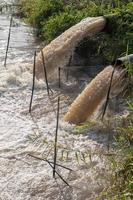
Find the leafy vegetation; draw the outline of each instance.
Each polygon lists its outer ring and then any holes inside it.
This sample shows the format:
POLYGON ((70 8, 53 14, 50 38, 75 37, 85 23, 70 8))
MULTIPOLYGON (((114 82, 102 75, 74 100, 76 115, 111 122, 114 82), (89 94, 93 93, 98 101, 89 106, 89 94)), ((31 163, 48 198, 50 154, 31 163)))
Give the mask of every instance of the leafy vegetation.
POLYGON ((120 0, 122 1, 116 0, 100 0, 102 1, 94 0, 95 1, 87 0, 54 0, 20 0, 22 5, 20 9, 21 14, 25 18, 27 22, 33 25, 36 29, 36 35, 38 36, 47 43, 48 43, 58 36, 67 29, 80 21, 84 18, 90 16, 99 16, 104 15, 107 19, 108 22, 104 33, 97 37, 96 46, 99 54, 103 57, 105 61, 110 62, 114 60, 114 58, 126 55, 128 45, 128 54, 133 53, 133 5, 132 1, 128 0, 120 0))
MULTIPOLYGON (((79 0, 75 1, 73 0, 69 1, 61 0, 21 0, 22 8, 21 6, 21 11, 27 19, 27 21, 37 28, 37 35, 41 37, 45 41, 49 42, 73 25, 77 23, 82 19, 89 16, 111 15, 117 14, 113 17, 106 17, 109 19, 108 28, 108 32, 111 33, 111 37, 113 37, 113 43, 117 43, 118 46, 118 41, 122 44, 120 45, 125 47, 126 42, 132 40, 133 32, 133 3, 129 0, 125 1, 125 0, 118 1, 118 0, 97 1, 97 0, 92 1, 88 0, 79 0)), ((129 52, 131 45, 129 43, 129 52)))
POLYGON ((86 130, 86 129, 90 129, 96 126, 96 122, 92 121, 88 121, 84 123, 79 125, 76 125, 74 129, 74 133, 76 134, 80 134, 86 130))
POLYGON ((115 133, 114 139, 113 146, 115 146, 115 152, 110 156, 109 157, 109 162, 111 166, 112 171, 111 176, 111 182, 110 186, 103 191, 97 199, 98 200, 106 199, 109 200, 120 200, 118 199, 125 200, 131 200, 133 197, 133 102, 132 100, 127 102, 129 107, 130 113, 127 117, 120 118, 119 121, 119 126, 117 127, 112 126, 110 130, 111 131, 115 133))

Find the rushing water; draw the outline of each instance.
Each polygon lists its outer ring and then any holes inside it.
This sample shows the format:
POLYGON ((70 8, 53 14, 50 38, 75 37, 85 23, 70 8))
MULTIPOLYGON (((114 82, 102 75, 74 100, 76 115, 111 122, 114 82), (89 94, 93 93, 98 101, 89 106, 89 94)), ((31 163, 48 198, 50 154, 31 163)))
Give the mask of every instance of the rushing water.
POLYGON ((19 20, 14 18, 14 24, 12 28, 10 46, 7 61, 7 69, 4 68, 3 64, 7 42, 10 17, 8 13, 0 15, 0 200, 7 200, 60 200, 58 199, 86 200, 95 199, 96 195, 102 190, 107 182, 106 175, 106 166, 105 157, 103 153, 107 143, 107 137, 101 133, 96 133, 94 129, 84 131, 84 134, 78 134, 78 131, 75 131, 74 127, 64 122, 62 117, 66 111, 72 100, 76 91, 74 87, 67 91, 63 90, 60 92, 54 87, 50 100, 47 94, 45 84, 40 81, 36 81, 36 86, 33 104, 33 109, 32 116, 29 115, 28 110, 31 93, 32 81, 32 75, 29 71, 26 62, 32 62, 32 58, 36 44, 35 40, 32 33, 32 29, 19 20), (54 143, 54 139, 56 124, 56 117, 57 97, 59 93, 61 97, 59 131, 58 140, 58 153, 57 162, 74 170, 72 172, 68 170, 58 167, 57 169, 64 179, 69 183, 71 187, 69 187, 57 176, 56 180, 53 179, 52 174, 52 169, 46 162, 32 158, 27 154, 31 154, 53 160, 54 143))
MULTIPOLYGON (((33 32, 32 28, 26 25, 26 24, 14 17, 13 20, 11 29, 11 33, 9 47, 8 53, 7 64, 15 64, 15 63, 24 61, 25 62, 31 60, 32 55, 33 57, 34 49, 37 49, 37 43, 36 43, 32 33, 33 32)), ((6 51, 8 38, 10 21, 11 17, 11 11, 6 11, 5 7, 3 7, 3 10, 0 16, 0 58, 1 62, 4 62, 6 51)), ((14 10, 14 7, 11 8, 14 10)))

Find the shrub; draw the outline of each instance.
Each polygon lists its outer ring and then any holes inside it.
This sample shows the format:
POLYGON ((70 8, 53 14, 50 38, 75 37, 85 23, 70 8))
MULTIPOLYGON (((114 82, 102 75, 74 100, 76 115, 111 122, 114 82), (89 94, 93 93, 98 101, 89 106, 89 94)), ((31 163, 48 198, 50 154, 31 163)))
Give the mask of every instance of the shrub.
POLYGON ((110 61, 114 55, 110 52, 110 48, 115 50, 117 55, 125 54, 127 45, 128 43, 128 53, 132 53, 133 49, 133 5, 132 1, 128 0, 127 1, 123 0, 119 1, 120 0, 103 0, 102 3, 97 0, 92 1, 84 0, 25 0, 21 0, 22 7, 21 10, 24 14, 28 22, 32 24, 37 30, 37 35, 47 42, 49 42, 67 29, 73 25, 77 23, 82 19, 89 16, 93 16, 106 15, 109 23, 108 30, 107 34, 101 42, 101 49, 105 57, 110 61), (115 14, 113 18, 112 14, 115 14))
POLYGON ((49 20, 45 23, 44 21, 43 26, 43 36, 45 40, 49 42, 59 35, 67 29, 81 20, 82 17, 75 12, 76 11, 71 11, 67 10, 67 11, 58 14, 49 18, 49 20))
POLYGON ((40 36, 42 35, 43 23, 47 21, 47 19, 56 13, 57 13, 63 10, 63 0, 30 0, 22 0, 22 3, 21 1, 23 12, 25 13, 25 17, 27 18, 29 23, 33 25, 36 29, 37 31, 37 35, 40 36))

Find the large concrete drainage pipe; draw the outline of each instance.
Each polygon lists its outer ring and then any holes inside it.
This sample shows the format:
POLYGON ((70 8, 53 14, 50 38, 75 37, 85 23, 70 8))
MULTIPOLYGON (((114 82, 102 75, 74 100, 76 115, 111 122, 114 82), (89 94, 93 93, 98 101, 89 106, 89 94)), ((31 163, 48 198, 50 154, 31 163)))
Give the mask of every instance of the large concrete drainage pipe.
MULTIPOLYGON (((103 17, 88 17, 77 24, 73 26, 63 33, 60 36, 55 39, 42 50, 44 55, 44 59, 48 77, 48 80, 51 80, 56 77, 57 78, 58 67, 63 67, 67 65, 72 54, 79 42, 85 38, 86 37, 97 33, 103 30, 106 24, 106 19, 103 17)), ((36 62, 36 75, 37 79, 44 78, 44 74, 42 62, 42 54, 41 52, 37 55, 36 62)))
MULTIPOLYGON (((98 106, 106 96, 108 91, 109 86, 111 77, 113 71, 113 67, 112 66, 108 66, 95 77, 88 85, 84 90, 76 99, 72 104, 69 109, 64 118, 64 120, 70 123, 76 124, 84 122, 92 115, 97 108, 98 106)), ((122 79, 121 74, 122 76, 122 71, 120 70, 115 70, 113 77, 112 83, 112 87, 114 87, 120 83, 122 79)))

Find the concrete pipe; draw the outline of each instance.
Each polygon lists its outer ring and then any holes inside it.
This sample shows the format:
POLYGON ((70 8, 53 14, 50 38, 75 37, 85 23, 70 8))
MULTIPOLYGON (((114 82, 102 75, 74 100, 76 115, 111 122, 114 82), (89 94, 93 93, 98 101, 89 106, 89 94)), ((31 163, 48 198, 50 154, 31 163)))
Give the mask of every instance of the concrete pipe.
POLYGON ((122 57, 121 57, 116 60, 112 62, 112 65, 119 65, 117 66, 121 65, 124 65, 126 63, 133 64, 133 54, 129 54, 129 55, 122 57))
MULTIPOLYGON (((68 63, 70 58, 78 43, 86 37, 97 33, 103 30, 106 24, 106 19, 103 17, 88 17, 77 24, 73 26, 63 33, 58 37, 55 39, 43 49, 44 59, 46 67, 48 77, 49 81, 51 78, 51 80, 55 77, 57 78, 58 67, 65 67, 68 63)), ((37 55, 36 62, 36 75, 37 79, 44 78, 44 75, 42 63, 42 56, 41 52, 37 55)))
MULTIPOLYGON (((64 120, 70 123, 77 124, 81 123, 86 121, 88 117, 90 117, 94 112, 98 106, 106 96, 109 87, 111 76, 113 71, 113 67, 112 66, 108 66, 95 77, 88 85, 84 90, 76 99, 72 104, 69 109, 64 118, 64 120)), ((116 69, 114 73, 113 79, 112 82, 112 87, 117 85, 115 84, 120 83, 122 71, 117 69, 116 69)))

